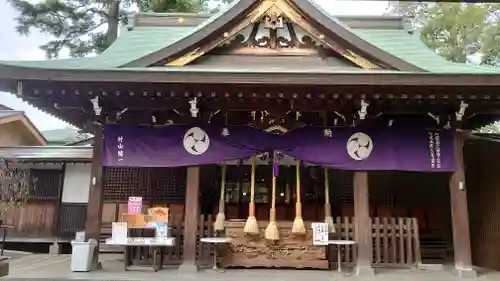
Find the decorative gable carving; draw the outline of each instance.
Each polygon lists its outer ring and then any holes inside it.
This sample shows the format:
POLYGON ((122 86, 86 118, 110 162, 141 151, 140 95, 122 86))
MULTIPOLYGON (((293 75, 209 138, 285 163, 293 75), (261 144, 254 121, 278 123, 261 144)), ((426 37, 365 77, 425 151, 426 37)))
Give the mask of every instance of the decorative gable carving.
MULTIPOLYGON (((261 21, 255 23, 245 28, 231 39, 220 44, 209 53, 213 54, 242 55, 268 55, 273 56, 277 55, 298 56, 341 57, 339 54, 332 50, 322 42, 313 38, 309 33, 283 15, 279 14, 273 18, 269 16, 263 17, 261 21)), ((354 63, 348 61, 349 65, 354 63)))
POLYGON ((263 0, 245 16, 242 20, 220 36, 213 39, 208 43, 193 50, 189 50, 174 58, 167 58, 163 64, 167 66, 184 66, 195 60, 210 51, 218 53, 247 54, 259 54, 266 53, 270 54, 277 53, 293 55, 304 55, 310 53, 316 53, 321 54, 328 51, 333 52, 359 67, 368 69, 381 68, 380 66, 343 45, 330 38, 326 38, 324 34, 318 30, 305 18, 299 14, 287 0, 263 0))

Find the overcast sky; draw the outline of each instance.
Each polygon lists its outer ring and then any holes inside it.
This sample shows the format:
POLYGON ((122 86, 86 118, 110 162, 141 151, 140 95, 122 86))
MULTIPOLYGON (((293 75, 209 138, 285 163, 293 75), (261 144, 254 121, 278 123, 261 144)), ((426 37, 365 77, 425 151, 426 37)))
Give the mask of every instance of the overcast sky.
MULTIPOLYGON (((12 9, 6 1, 0 0, 0 32, 0 38, 4 41, 0 45, 0 60, 43 60, 45 56, 38 46, 50 40, 50 37, 35 31, 31 33, 29 37, 20 36, 14 31, 15 23, 14 19, 18 13, 12 9)), ((320 5, 329 12, 335 15, 381 15, 387 7, 388 1, 358 1, 322 0, 314 0, 320 5)), ((31 106, 9 93, 0 92, 0 103, 15 109, 24 111, 31 120, 40 130, 44 130, 62 128, 68 125, 64 122, 53 117, 31 106)))

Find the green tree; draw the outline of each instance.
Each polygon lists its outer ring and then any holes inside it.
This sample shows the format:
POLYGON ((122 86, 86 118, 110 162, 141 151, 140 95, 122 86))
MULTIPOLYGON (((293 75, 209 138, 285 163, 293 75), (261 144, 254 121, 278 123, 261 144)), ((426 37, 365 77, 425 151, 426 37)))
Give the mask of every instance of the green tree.
MULTIPOLYGON (((63 49, 67 49, 71 57, 82 57, 89 54, 102 52, 116 40, 120 26, 127 23, 127 14, 132 5, 137 5, 140 11, 145 12, 202 12, 207 6, 205 2, 210 0, 43 0, 39 1, 25 0, 7 0, 19 13, 16 29, 18 33, 28 36, 32 29, 36 29, 55 38, 39 47, 45 51, 48 58, 57 58, 63 49)), ((229 1, 220 1, 221 5, 229 1)))
POLYGON ((203 0, 150 0, 148 1, 139 1, 138 5, 139 11, 144 12, 164 12, 168 13, 175 12, 182 12, 186 13, 195 12, 203 12, 203 0))
POLYGON ((155 12, 163 12, 167 13, 176 12, 200 12, 215 13, 219 11, 223 7, 227 4, 231 3, 235 0, 150 0, 146 1, 139 1, 139 10, 146 12, 150 11, 155 12))
POLYGON ((412 18, 413 25, 420 30, 420 36, 422 41, 430 48, 448 60, 456 62, 466 62, 473 56, 479 56, 481 59, 479 63, 489 65, 500 65, 500 4, 440 2, 442 3, 418 2, 398 2, 390 4, 387 13, 407 16, 412 18))
POLYGON ((46 52, 48 58, 54 58, 59 56, 60 51, 64 48, 68 48, 70 56, 77 57, 83 56, 90 53, 100 52, 107 48, 117 37, 120 24, 126 23, 127 19, 125 11, 121 9, 124 3, 119 1, 107 0, 44 0, 37 2, 26 0, 8 0, 13 7, 20 13, 16 19, 17 23, 16 30, 20 34, 28 36, 32 29, 37 29, 43 33, 50 35, 55 38, 39 47, 46 52))

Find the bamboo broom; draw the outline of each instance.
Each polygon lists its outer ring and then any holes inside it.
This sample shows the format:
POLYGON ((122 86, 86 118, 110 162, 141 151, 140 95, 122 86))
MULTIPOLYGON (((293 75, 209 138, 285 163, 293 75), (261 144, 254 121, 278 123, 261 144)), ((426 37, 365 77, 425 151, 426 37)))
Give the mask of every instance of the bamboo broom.
POLYGON ((216 217, 216 221, 214 223, 214 230, 217 231, 223 231, 225 227, 224 228, 225 220, 225 192, 226 172, 227 168, 225 163, 223 163, 221 167, 221 173, 220 194, 218 210, 218 213, 216 217))
POLYGON ((276 221, 276 186, 277 169, 276 164, 276 156, 274 152, 273 154, 273 166, 272 189, 272 196, 271 200, 270 217, 269 223, 265 231, 265 238, 268 240, 275 241, 279 240, 279 232, 278 227, 276 221))
POLYGON ((306 231, 304 223, 302 216, 302 208, 301 199, 300 194, 301 196, 300 184, 301 186, 300 179, 300 160, 296 160, 296 211, 295 209, 296 215, 292 227, 292 233, 297 234, 306 234, 306 231))
POLYGON ((251 170, 250 193, 249 211, 249 215, 245 224, 244 229, 244 233, 247 234, 252 235, 256 235, 260 234, 260 229, 257 220, 255 216, 255 202, 254 204, 255 196, 255 183, 256 157, 254 156, 253 155, 251 159, 252 163, 251 170))

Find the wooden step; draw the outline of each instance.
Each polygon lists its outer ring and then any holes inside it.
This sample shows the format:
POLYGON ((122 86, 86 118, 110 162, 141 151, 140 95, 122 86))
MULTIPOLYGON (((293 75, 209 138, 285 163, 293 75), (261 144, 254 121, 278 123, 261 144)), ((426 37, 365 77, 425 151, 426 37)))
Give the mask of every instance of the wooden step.
POLYGON ((427 233, 422 235, 420 239, 421 252, 422 262, 429 264, 442 264, 446 261, 448 254, 450 250, 450 247, 447 242, 443 239, 436 233, 427 233))

